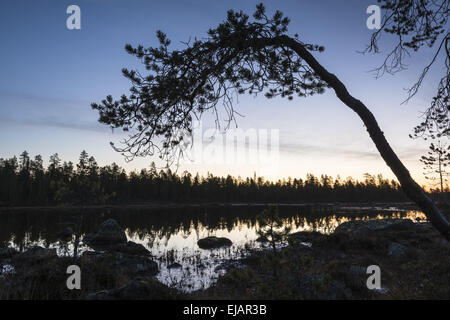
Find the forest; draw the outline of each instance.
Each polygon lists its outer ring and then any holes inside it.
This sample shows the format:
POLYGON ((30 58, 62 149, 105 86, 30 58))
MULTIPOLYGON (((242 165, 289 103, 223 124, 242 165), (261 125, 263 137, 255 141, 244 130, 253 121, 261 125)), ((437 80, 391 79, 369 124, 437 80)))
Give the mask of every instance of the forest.
POLYGON ((220 177, 208 173, 206 177, 192 174, 186 171, 178 173, 168 169, 158 169, 153 162, 148 169, 128 172, 115 163, 99 167, 94 157, 85 151, 81 152, 78 163, 61 160, 57 153, 50 157, 48 167, 44 167, 42 156, 37 155, 33 158, 25 150, 21 155, 6 159, 0 158, 0 205, 5 206, 32 205, 70 205, 134 203, 139 202, 264 202, 291 203, 324 202, 408 201, 397 181, 385 179, 381 174, 373 175, 366 173, 362 182, 349 177, 343 178, 338 176, 334 178, 325 174, 318 177, 308 173, 305 178, 289 178, 276 181, 267 181, 262 177, 245 178, 228 176, 220 177))

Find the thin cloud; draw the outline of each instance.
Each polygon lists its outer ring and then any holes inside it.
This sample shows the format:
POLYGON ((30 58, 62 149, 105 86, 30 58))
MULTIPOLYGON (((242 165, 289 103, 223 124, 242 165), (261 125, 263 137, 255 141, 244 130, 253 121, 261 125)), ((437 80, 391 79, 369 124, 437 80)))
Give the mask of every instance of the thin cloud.
POLYGON ((319 154, 323 156, 334 155, 338 154, 343 155, 354 157, 376 159, 380 158, 379 154, 375 152, 356 150, 334 147, 316 145, 299 143, 286 143, 280 142, 280 151, 282 152, 298 154, 319 154))
POLYGON ((43 127, 41 126, 50 127, 54 127, 68 129, 86 130, 90 131, 101 132, 105 132, 105 129, 109 129, 105 126, 95 122, 91 122, 73 121, 69 122, 61 120, 44 118, 40 119, 21 119, 9 118, 1 117, 0 122, 4 124, 10 124, 21 125, 34 126, 43 127))
POLYGON ((79 99, 67 98, 56 97, 46 96, 42 96, 24 92, 13 92, 0 90, 0 97, 4 100, 5 98, 10 99, 13 101, 18 101, 27 102, 27 105, 32 106, 37 104, 41 105, 42 104, 54 105, 55 104, 74 104, 78 105, 82 104, 84 105, 88 104, 89 106, 90 102, 79 99))
POLYGON ((23 125, 27 126, 48 127, 104 132, 109 128, 93 120, 97 118, 89 116, 89 103, 85 101, 76 99, 42 96, 26 93, 0 91, 0 122, 3 124, 23 125), (85 107, 86 111, 79 109, 85 107))
MULTIPOLYGON (((376 151, 369 151, 354 149, 350 149, 343 147, 330 146, 316 145, 300 143, 285 143, 281 142, 279 147, 281 152, 296 154, 296 155, 303 154, 319 154, 322 156, 332 156, 339 155, 357 158, 360 159, 374 160, 378 160, 382 159, 380 154, 376 151)), ((410 148, 406 149, 401 149, 397 151, 398 156, 403 159, 408 160, 417 160, 424 151, 423 149, 419 148, 410 148)))

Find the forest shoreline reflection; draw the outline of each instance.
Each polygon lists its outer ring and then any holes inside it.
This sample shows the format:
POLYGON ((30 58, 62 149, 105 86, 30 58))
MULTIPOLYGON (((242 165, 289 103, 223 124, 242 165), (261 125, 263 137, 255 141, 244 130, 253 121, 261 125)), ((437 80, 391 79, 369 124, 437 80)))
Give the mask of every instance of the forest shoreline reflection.
MULTIPOLYGON (((186 206, 188 207, 142 208, 127 209, 119 208, 86 208, 82 210, 14 210, 0 214, 0 247, 13 247, 22 251, 29 247, 37 245, 49 248, 56 248, 59 255, 73 255, 73 239, 60 240, 59 235, 66 227, 80 228, 82 236, 96 231, 99 225, 108 218, 114 218, 125 231, 129 240, 144 245, 158 262, 160 271, 158 279, 164 283, 171 285, 177 284, 181 289, 189 291, 207 287, 214 281, 221 272, 221 266, 224 262, 236 260, 244 256, 251 249, 261 248, 262 244, 257 242, 258 223, 256 218, 262 210, 261 206, 186 206), (209 236, 228 237, 233 243, 231 248, 209 251, 198 248, 197 240, 209 236), (177 269, 168 268, 175 262, 181 264, 181 268, 177 269), (191 279, 186 283, 178 283, 183 279, 191 279), (81 221, 82 225, 76 225, 81 221)), ((347 221, 390 218, 404 218, 424 221, 425 217, 421 212, 393 206, 375 207, 364 207, 355 204, 343 206, 295 206, 291 205, 281 206, 279 212, 284 224, 291 227, 292 232, 305 231, 316 231, 327 234, 332 233, 338 225, 347 221)), ((88 246, 81 244, 80 251, 92 250, 88 246)))
MULTIPOLYGON (((78 225, 80 216, 83 216, 83 222, 80 228, 82 235, 94 232, 101 222, 109 218, 115 219, 126 230, 130 237, 134 239, 144 238, 149 235, 153 235, 161 239, 181 232, 187 235, 193 232, 199 233, 202 229, 211 232, 222 230, 230 232, 235 229, 241 230, 244 226, 248 229, 255 229, 257 216, 266 205, 218 206, 194 206, 159 207, 149 208, 129 207, 124 210, 121 206, 101 208, 91 207, 72 209, 48 209, 18 210, 3 210, 0 216, 0 246, 14 243, 18 248, 26 248, 30 242, 39 242, 46 246, 59 241, 58 236, 65 227, 78 225)), ((368 206, 356 204, 348 204, 339 206, 331 205, 300 205, 289 204, 280 206, 280 215, 294 230, 317 231, 324 233, 330 233, 341 223, 354 219, 399 218, 425 219, 424 215, 408 206, 368 206)))

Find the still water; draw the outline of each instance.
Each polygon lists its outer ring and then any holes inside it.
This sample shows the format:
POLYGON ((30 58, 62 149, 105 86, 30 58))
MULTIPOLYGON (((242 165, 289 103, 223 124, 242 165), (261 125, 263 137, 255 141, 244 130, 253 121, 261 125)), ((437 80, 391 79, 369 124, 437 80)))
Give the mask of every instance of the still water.
MULTIPOLYGON (((200 206, 161 208, 117 208, 73 210, 13 210, 0 212, 0 247, 14 247, 22 251, 31 246, 38 245, 49 248, 56 248, 59 255, 73 255, 73 241, 60 241, 57 235, 67 227, 80 228, 83 235, 96 231, 101 222, 109 218, 114 218, 125 231, 129 240, 142 244, 152 253, 154 259, 158 262, 160 271, 157 278, 162 282, 187 292, 209 287, 224 270, 225 264, 234 263, 249 253, 249 249, 260 249, 262 245, 256 241, 258 226, 256 218, 264 208, 263 206, 234 206, 200 206), (233 243, 232 247, 212 250, 203 250, 198 247, 197 240, 208 236, 228 237, 233 243), (174 262, 179 263, 181 267, 169 268, 174 262)), ((425 216, 421 212, 393 207, 385 208, 321 206, 300 206, 291 205, 278 207, 285 226, 291 226, 291 232, 306 231, 316 231, 327 234, 333 232, 338 225, 346 221, 388 218, 408 218, 414 221, 418 218, 425 220, 425 216)), ((78 249, 82 252, 91 249, 82 243, 78 249)))

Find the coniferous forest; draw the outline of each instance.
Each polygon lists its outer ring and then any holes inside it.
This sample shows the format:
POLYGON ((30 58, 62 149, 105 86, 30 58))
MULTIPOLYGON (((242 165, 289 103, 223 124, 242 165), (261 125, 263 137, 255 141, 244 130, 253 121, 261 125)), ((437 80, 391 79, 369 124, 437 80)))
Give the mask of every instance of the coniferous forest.
POLYGON ((291 178, 274 181, 267 181, 262 177, 245 178, 228 176, 220 178, 209 173, 206 177, 185 172, 174 172, 169 169, 158 169, 153 162, 148 169, 127 172, 115 163, 99 167, 94 157, 83 151, 80 155, 78 163, 62 161, 57 154, 50 156, 48 167, 44 167, 43 158, 39 155, 32 157, 25 151, 19 156, 0 160, 0 201, 3 206, 20 205, 51 205, 66 204, 70 205, 91 204, 111 204, 156 201, 161 202, 285 202, 289 203, 320 202, 407 201, 397 181, 384 179, 381 175, 373 175, 366 173, 362 182, 349 177, 344 178, 328 176, 324 174, 318 177, 308 173, 305 178, 291 178))

